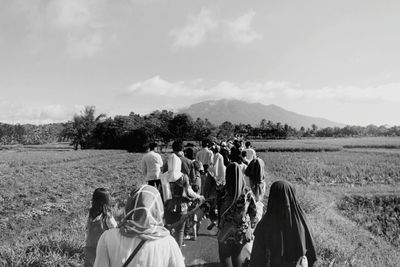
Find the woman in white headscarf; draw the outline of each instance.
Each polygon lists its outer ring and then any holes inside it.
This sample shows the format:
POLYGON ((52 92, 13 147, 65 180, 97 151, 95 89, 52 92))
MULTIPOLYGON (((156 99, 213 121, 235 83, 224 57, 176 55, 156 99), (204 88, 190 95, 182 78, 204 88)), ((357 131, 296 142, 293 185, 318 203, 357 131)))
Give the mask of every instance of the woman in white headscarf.
POLYGON ((94 267, 122 267, 138 246, 140 248, 127 266, 184 267, 184 258, 176 242, 169 232, 164 226, 163 222, 164 210, 160 194, 156 188, 148 185, 145 185, 132 192, 130 197, 127 202, 125 209, 127 215, 120 224, 119 228, 112 229, 104 232, 98 242, 94 267))

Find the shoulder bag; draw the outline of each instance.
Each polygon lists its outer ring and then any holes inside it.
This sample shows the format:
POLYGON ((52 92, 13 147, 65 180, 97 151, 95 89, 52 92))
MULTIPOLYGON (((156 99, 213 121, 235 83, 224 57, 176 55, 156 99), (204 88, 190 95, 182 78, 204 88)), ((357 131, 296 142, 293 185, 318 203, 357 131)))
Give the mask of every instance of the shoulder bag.
POLYGON ((127 267, 132 260, 143 245, 145 242, 145 240, 141 240, 141 241, 137 246, 123 265, 122 267, 127 267))

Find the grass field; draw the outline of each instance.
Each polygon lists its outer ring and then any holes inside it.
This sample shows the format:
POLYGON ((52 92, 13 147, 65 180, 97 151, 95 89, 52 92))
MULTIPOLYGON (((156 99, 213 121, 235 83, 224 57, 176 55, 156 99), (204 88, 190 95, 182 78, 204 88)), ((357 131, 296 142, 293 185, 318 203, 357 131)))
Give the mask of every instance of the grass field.
POLYGON ((344 149, 360 148, 395 149, 400 149, 400 137, 366 137, 350 138, 307 138, 287 140, 252 140, 252 144, 258 151, 283 152, 309 152, 332 151, 338 151, 344 149))
MULTIPOLYGON (((384 145, 400 143, 400 139, 389 139, 381 140, 381 147, 376 139, 351 140, 358 143, 357 148, 343 148, 343 140, 329 140, 330 144, 336 143, 342 149, 331 152, 260 152, 259 156, 264 159, 268 173, 268 185, 276 179, 286 179, 295 184, 298 196, 308 215, 314 234, 318 249, 319 260, 316 266, 399 266, 400 259, 399 240, 400 227, 399 218, 400 166, 400 154, 396 148, 389 148, 384 145)), ((141 154, 132 154, 121 151, 87 151, 28 149, 9 149, 0 151, 0 262, 0 266, 80 266, 83 262, 83 251, 85 235, 85 226, 90 197, 95 187, 107 187, 112 193, 114 203, 122 205, 133 186, 143 181, 139 169, 141 154)), ((290 148, 290 140, 285 146, 290 148)), ((311 142, 323 142, 317 140, 311 142)))

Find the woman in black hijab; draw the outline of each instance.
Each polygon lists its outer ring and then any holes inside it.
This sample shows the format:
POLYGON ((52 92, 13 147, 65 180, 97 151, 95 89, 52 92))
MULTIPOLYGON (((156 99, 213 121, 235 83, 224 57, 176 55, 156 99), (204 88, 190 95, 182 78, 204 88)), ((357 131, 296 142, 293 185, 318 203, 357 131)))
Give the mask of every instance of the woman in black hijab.
POLYGON ((266 213, 258 224, 254 233, 255 238, 251 256, 251 266, 258 267, 258 266, 281 267, 295 267, 298 262, 306 256, 308 262, 308 266, 312 266, 316 260, 316 256, 314 243, 310 229, 303 210, 298 203, 295 196, 295 189, 289 182, 283 181, 276 181, 271 185, 267 209, 266 213))

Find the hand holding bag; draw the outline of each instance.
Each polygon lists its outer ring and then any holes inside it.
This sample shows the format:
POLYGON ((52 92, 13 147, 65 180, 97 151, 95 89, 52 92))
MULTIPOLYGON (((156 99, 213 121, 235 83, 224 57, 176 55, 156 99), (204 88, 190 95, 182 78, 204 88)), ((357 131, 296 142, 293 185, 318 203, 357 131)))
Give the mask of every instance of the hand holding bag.
POLYGON ((298 261, 296 265, 296 267, 308 267, 308 261, 306 256, 301 256, 298 261))

